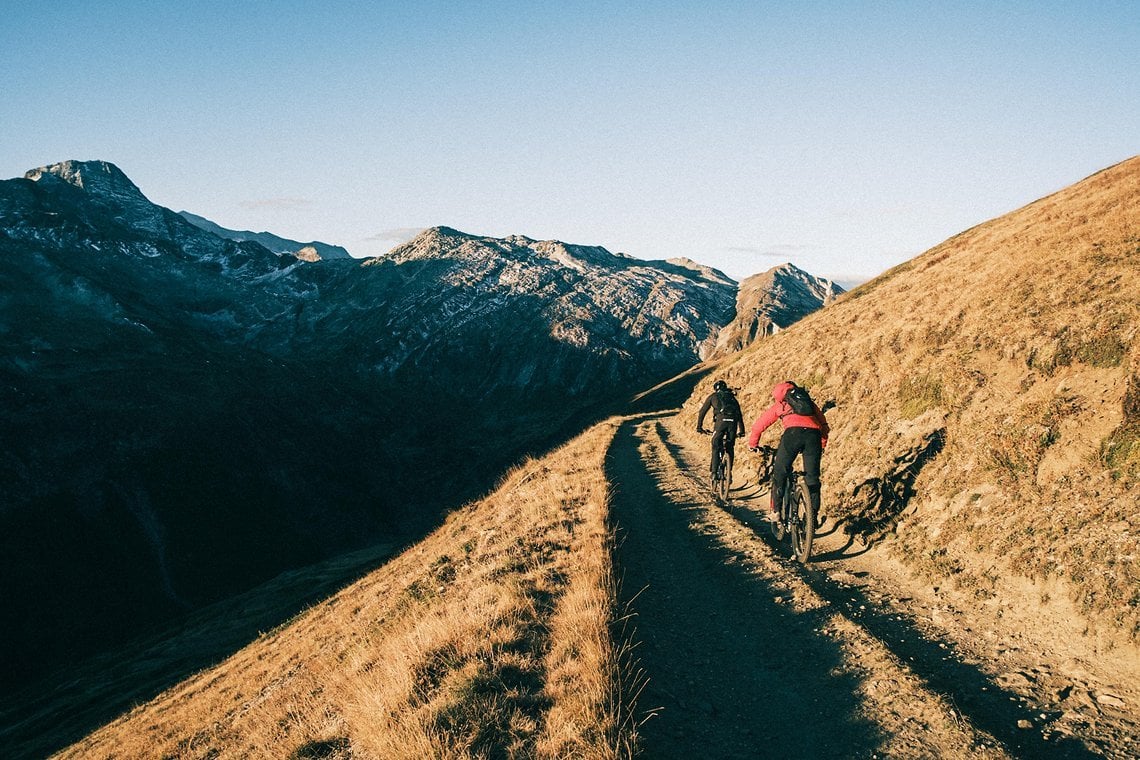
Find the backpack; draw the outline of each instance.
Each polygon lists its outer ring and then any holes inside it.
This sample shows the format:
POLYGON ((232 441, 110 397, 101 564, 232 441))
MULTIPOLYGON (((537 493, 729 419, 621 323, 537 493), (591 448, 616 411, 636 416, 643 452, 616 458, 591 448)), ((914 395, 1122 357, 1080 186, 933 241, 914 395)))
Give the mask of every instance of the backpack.
POLYGON ((714 420, 719 421, 727 417, 733 419, 737 419, 737 414, 738 404, 731 390, 726 389, 715 393, 714 410, 714 420))
POLYGON ((792 412, 797 415, 810 416, 815 412, 816 407, 806 389, 794 384, 785 395, 784 400, 791 408, 792 412))

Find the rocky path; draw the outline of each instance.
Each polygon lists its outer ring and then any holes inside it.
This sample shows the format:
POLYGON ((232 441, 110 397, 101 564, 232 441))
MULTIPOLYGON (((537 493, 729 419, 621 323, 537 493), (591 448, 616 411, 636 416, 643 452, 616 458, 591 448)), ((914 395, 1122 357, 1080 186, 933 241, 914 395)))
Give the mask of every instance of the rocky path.
POLYGON ((1115 682, 1106 682, 1078 652, 1045 652, 1024 623, 1014 626, 983 610, 961 610, 875 552, 850 543, 825 524, 816 549, 817 560, 805 567, 788 559, 758 515, 764 495, 751 482, 734 491, 729 504, 718 504, 695 474, 703 472, 704 452, 687 451, 669 436, 670 417, 655 416, 626 421, 617 435, 606 466, 615 490, 612 507, 618 531, 617 567, 633 624, 631 635, 648 682, 639 700, 646 757, 656 758, 855 757, 923 758, 944 757, 1136 757, 1136 682, 1125 660, 1115 682))

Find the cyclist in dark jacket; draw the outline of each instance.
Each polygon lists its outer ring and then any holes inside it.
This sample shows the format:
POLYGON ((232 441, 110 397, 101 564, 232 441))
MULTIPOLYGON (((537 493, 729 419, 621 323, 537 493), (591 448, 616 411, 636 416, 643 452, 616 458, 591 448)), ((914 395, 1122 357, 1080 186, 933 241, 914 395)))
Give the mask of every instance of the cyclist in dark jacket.
POLYGON ((823 451, 826 447, 830 429, 823 413, 816 405, 810 415, 796 414, 785 400, 786 395, 794 386, 794 382, 786 381, 775 386, 772 391, 773 402, 753 424, 748 440, 748 447, 753 450, 757 448, 761 435, 778 419, 782 424, 783 432, 773 463, 770 512, 769 519, 778 520, 777 500, 782 493, 793 462, 797 454, 803 453, 804 480, 808 488, 815 514, 819 515, 821 482, 820 477, 820 465, 823 451))
POLYGON ((714 475, 721 448, 727 452, 730 469, 734 458, 734 450, 736 437, 745 435, 745 429, 742 412, 735 396, 724 380, 718 380, 714 383, 713 390, 700 409, 697 424, 697 432, 706 434, 703 424, 709 409, 713 409, 712 451, 710 471, 714 475))

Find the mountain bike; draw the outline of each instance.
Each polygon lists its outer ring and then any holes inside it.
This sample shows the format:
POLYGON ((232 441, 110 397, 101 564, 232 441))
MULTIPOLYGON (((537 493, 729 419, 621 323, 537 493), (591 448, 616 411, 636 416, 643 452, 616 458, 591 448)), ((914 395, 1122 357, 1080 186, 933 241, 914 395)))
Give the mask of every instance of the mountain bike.
MULTIPOLYGON (((777 519, 770 524, 774 538, 778 541, 784 540, 785 536, 789 537, 793 555, 802 563, 806 563, 810 558, 816 525, 816 518, 806 483, 803 478, 803 472, 794 469, 789 473, 784 491, 777 505, 777 519)), ((761 463, 758 473, 758 483, 771 478, 776 449, 770 446, 762 446, 758 450, 761 456, 761 463)))
MULTIPOLYGON (((716 467, 710 476, 710 484, 714 494, 723 500, 727 500, 732 480, 733 459, 729 456, 728 447, 722 444, 718 453, 716 467)), ((702 430, 704 434, 711 435, 711 432, 702 430)))
POLYGON ((730 489, 732 478, 732 469, 733 461, 728 454, 727 447, 722 446, 717 461, 717 467, 715 472, 711 476, 711 483, 714 493, 722 499, 727 500, 730 489))

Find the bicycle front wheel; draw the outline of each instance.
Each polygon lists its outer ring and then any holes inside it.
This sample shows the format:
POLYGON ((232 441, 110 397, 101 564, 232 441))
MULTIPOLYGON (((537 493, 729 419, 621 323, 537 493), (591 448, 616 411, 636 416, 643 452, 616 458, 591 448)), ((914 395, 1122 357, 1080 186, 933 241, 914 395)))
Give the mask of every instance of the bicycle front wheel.
POLYGON ((790 484, 785 484, 784 496, 777 495, 774 503, 777 504, 778 516, 770 523, 773 536, 777 542, 781 541, 785 538, 787 521, 786 517, 791 506, 788 504, 787 489, 790 488, 790 484))
POLYGON ((807 486, 803 480, 799 480, 794 491, 791 507, 793 517, 791 535, 793 552, 796 558, 802 563, 806 563, 810 558, 815 529, 815 516, 807 486))

